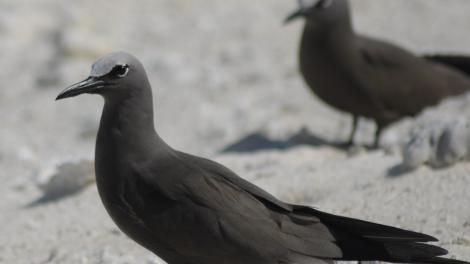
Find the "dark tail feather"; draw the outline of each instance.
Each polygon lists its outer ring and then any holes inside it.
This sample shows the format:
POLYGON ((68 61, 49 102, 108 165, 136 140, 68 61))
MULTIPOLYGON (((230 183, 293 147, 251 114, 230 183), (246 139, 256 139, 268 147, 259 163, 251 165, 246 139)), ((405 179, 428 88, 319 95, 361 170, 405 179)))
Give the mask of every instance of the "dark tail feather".
POLYGON ((423 263, 436 264, 470 264, 469 262, 452 259, 437 257, 433 257, 435 258, 430 259, 423 263))
POLYGON ((468 56, 456 55, 425 55, 424 58, 431 61, 446 65, 460 71, 468 76, 470 76, 470 57, 468 56))
POLYGON ((389 255, 388 258, 384 259, 386 261, 397 262, 420 263, 434 263, 431 261, 438 257, 444 255, 448 253, 446 250, 437 246, 419 243, 414 242, 408 243, 383 243, 383 245, 389 255))
POLYGON ((355 261, 372 261, 377 260, 396 263, 417 263, 440 264, 470 264, 468 262, 438 257, 448 253, 447 250, 437 246, 423 243, 426 242, 438 241, 434 237, 424 234, 388 226, 345 217, 338 216, 322 212, 308 207, 298 206, 294 206, 294 212, 301 215, 313 215, 319 218, 322 223, 327 226, 328 229, 335 238, 337 244, 341 249, 344 255, 338 260, 355 261))
POLYGON ((445 255, 449 252, 444 249, 437 246, 419 243, 398 243, 384 243, 386 250, 393 256, 399 257, 400 259, 403 258, 415 259, 440 256, 445 255))
POLYGON ((397 228, 385 225, 373 223, 357 219, 339 216, 319 211, 309 207, 299 206, 294 206, 295 213, 310 215, 314 215, 320 218, 322 223, 326 224, 329 227, 333 227, 333 231, 336 230, 356 236, 370 239, 371 240, 379 240, 383 242, 395 242, 399 241, 406 242, 432 242, 438 241, 435 237, 420 233, 397 228))

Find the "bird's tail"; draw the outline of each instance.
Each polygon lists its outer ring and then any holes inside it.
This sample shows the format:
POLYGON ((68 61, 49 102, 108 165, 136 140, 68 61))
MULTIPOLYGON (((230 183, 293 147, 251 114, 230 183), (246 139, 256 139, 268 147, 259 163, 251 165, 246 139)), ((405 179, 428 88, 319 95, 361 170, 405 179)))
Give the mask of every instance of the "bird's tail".
POLYGON ((372 261, 376 260, 395 263, 459 264, 470 264, 469 262, 439 257, 447 254, 448 251, 440 247, 434 245, 426 244, 426 242, 436 242, 437 239, 428 235, 379 224, 369 222, 330 214, 319 211, 309 207, 295 206, 293 212, 303 215, 313 215, 319 218, 322 223, 326 225, 335 238, 337 244, 341 249, 342 253, 342 257, 335 260, 352 261, 372 261))
POLYGON ((456 55, 425 55, 424 58, 435 63, 437 63, 442 64, 460 71, 461 72, 470 77, 470 57, 468 56, 456 55))
POLYGON ((389 256, 384 259, 385 261, 396 262, 418 263, 425 264, 469 264, 468 262, 457 260, 440 257, 438 256, 446 255, 448 252, 444 249, 437 246, 415 242, 409 243, 391 243, 383 242, 383 246, 385 247, 387 252, 389 256))
POLYGON ((458 260, 445 258, 439 257, 434 257, 434 258, 427 260, 426 264, 427 263, 436 264, 468 264, 469 262, 462 261, 458 260))

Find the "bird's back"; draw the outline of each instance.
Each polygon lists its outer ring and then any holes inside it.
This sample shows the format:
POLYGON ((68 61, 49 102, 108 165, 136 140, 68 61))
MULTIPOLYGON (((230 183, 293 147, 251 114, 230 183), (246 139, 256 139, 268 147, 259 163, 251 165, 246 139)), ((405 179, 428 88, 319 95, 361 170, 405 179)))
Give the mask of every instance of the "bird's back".
POLYGON ((365 37, 359 36, 357 39, 357 51, 359 54, 356 75, 361 81, 364 90, 385 109, 395 113, 398 117, 415 115, 425 108, 436 104, 445 97, 456 95, 470 90, 470 78, 460 71, 441 63, 434 62, 415 55, 399 47, 389 43, 365 37))

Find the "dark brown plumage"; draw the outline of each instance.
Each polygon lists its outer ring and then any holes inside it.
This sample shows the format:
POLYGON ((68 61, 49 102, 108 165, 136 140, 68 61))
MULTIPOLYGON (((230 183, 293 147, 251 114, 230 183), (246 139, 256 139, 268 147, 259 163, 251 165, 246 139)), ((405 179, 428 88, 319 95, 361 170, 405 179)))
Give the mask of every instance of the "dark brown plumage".
POLYGON ((315 0, 312 6, 300 1, 301 8, 290 16, 287 22, 297 17, 305 17, 305 24, 301 40, 299 60, 301 72, 307 84, 318 97, 330 105, 340 110, 351 113, 353 117, 353 128, 348 144, 352 144, 358 117, 364 117, 373 119, 377 125, 377 129, 374 146, 378 146, 381 130, 390 124, 406 116, 414 116, 427 107, 435 104, 445 97, 461 94, 470 90, 470 79, 467 75, 470 71, 470 58, 462 56, 438 56, 419 57, 393 44, 356 34, 352 29, 348 1, 344 0, 315 0))
POLYGON ((354 219, 331 215, 306 206, 294 205, 283 202, 240 177, 230 170, 216 162, 177 151, 166 144, 156 133, 153 123, 153 108, 151 88, 144 69, 138 60, 129 54, 120 52, 108 55, 100 59, 94 64, 89 78, 63 91, 56 99, 61 99, 85 93, 96 93, 104 96, 105 102, 97 139, 95 159, 97 187, 103 203, 109 214, 122 231, 135 241, 171 264, 295 264, 330 263, 334 260, 380 260, 394 262, 465 264, 465 262, 438 257, 447 253, 444 249, 423 243, 437 240, 427 235, 354 219))

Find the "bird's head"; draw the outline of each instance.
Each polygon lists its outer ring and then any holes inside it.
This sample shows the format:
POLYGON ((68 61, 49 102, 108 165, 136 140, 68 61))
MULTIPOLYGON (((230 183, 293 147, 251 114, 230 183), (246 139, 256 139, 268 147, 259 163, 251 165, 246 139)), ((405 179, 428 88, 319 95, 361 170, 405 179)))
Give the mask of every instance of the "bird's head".
POLYGON ((285 23, 288 23, 292 21, 302 17, 306 19, 307 23, 311 23, 323 25, 333 24, 344 19, 349 19, 349 6, 347 0, 298 0, 299 8, 288 16, 285 20, 285 23))
POLYGON ((144 69, 141 63, 132 55, 124 52, 114 52, 100 58, 93 64, 89 78, 70 86, 64 90, 57 96, 56 100, 62 99, 79 95, 84 93, 95 94, 99 94, 105 97, 124 96, 140 89, 145 89, 148 83, 148 80, 144 69))

